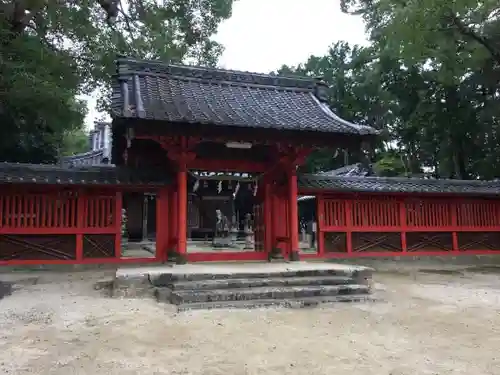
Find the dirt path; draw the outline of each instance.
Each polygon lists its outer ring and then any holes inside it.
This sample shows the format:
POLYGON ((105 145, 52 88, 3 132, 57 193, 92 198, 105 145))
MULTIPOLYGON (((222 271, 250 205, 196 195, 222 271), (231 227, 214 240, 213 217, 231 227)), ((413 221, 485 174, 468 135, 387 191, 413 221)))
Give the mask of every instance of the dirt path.
POLYGON ((420 374, 498 374, 500 367, 500 276, 469 274, 464 276, 431 274, 403 275, 385 274, 377 275, 378 296, 385 301, 375 303, 348 305, 309 310, 222 311, 175 314, 168 308, 147 300, 123 300, 106 298, 91 288, 94 281, 88 272, 85 276, 48 284, 27 285, 0 300, 0 374, 107 374, 204 374, 208 375, 271 374, 399 375, 420 374))

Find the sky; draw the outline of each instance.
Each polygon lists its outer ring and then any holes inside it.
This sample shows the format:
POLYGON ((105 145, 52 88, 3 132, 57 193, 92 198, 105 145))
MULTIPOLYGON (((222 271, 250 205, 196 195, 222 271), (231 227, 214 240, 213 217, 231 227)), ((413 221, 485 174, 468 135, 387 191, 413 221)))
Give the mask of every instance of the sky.
MULTIPOLYGON (((219 61, 221 68, 266 73, 275 70, 284 64, 291 65, 296 65, 307 60, 310 55, 321 55, 325 54, 329 46, 338 41, 343 40, 353 44, 367 44, 363 21, 359 17, 343 14, 340 10, 339 0, 238 0, 233 5, 233 12, 232 17, 221 24, 214 39, 225 46, 225 50, 219 61)), ((87 96, 89 112, 86 118, 86 126, 91 129, 95 120, 102 115, 95 110, 95 98, 87 96)))

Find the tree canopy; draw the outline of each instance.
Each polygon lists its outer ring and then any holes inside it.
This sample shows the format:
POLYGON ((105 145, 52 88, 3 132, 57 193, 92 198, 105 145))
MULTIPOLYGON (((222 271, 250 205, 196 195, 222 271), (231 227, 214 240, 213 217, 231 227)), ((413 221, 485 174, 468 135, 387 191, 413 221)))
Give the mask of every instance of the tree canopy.
MULTIPOLYGON (((384 137, 375 149, 375 170, 381 175, 416 175, 428 170, 440 177, 469 179, 474 178, 490 179, 500 176, 499 122, 500 114, 500 44, 497 37, 500 31, 500 4, 496 1, 465 0, 450 2, 432 0, 342 0, 341 7, 346 12, 363 16, 366 23, 370 42, 368 47, 351 46, 343 42, 335 43, 324 56, 312 56, 305 62, 295 67, 282 66, 279 74, 321 75, 331 86, 331 105, 340 116, 351 121, 371 125, 383 130, 384 137)), ((323 169, 347 162, 340 153, 323 151, 309 161, 309 168, 323 169)), ((359 161, 359 156, 351 155, 350 161, 359 161)))
MULTIPOLYGON (((322 76, 330 85, 330 104, 338 115, 350 121, 370 125, 382 130, 382 134, 372 154, 343 150, 318 150, 304 168, 310 171, 331 169, 353 162, 373 162, 375 171, 381 175, 417 175, 426 171, 440 177, 470 179, 480 178, 489 179, 500 176, 500 91, 500 3, 492 0, 459 0, 451 2, 432 0, 341 0, 340 6, 344 12, 360 16, 365 20, 370 43, 365 48, 338 41, 321 56, 313 56, 297 66, 282 66, 277 73, 322 76)), ((77 97, 100 88, 99 108, 106 110, 109 84, 117 54, 176 62, 215 65, 223 47, 211 39, 221 21, 230 17, 233 0, 173 0, 161 2, 154 0, 52 0, 0 0, 0 160, 39 162, 54 162, 59 155, 75 152, 85 145, 82 125, 86 107, 77 97)))
POLYGON ((76 99, 78 94, 88 94, 100 87, 99 107, 106 110, 111 76, 115 71, 114 60, 118 54, 169 61, 215 65, 223 47, 211 39, 219 23, 230 16, 233 0, 175 0, 160 2, 153 0, 77 0, 73 1, 45 0, 1 0, 0 5, 0 101, 0 160, 27 162, 54 162, 66 144, 65 137, 81 130, 86 109, 84 104, 76 99))

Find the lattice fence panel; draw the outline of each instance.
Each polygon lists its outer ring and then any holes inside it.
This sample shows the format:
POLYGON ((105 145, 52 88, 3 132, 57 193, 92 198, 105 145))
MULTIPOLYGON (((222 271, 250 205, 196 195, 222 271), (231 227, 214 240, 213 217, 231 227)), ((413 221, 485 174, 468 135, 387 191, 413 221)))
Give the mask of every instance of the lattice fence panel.
POLYGON ((406 234, 407 248, 407 252, 430 251, 451 251, 453 248, 453 244, 452 233, 448 232, 409 232, 406 234))
POLYGON ((452 209, 451 202, 444 200, 416 199, 412 199, 405 202, 407 225, 410 227, 435 227, 452 226, 452 209))
POLYGON ((323 226, 330 227, 341 227, 346 225, 346 212, 345 208, 346 204, 345 200, 326 199, 322 202, 323 206, 323 226))
POLYGON ((41 194, 4 194, 0 195, 0 228, 75 228, 77 225, 77 192, 71 191, 64 191, 64 192, 41 194))
POLYGON ((398 252, 402 251, 401 235, 397 232, 365 232, 367 233, 359 232, 352 232, 352 248, 353 252, 398 252))
POLYGON ((352 200, 351 216, 352 216, 351 222, 354 227, 400 227, 399 203, 395 200, 381 197, 372 199, 352 200))
POLYGON ((481 250, 495 250, 500 251, 500 232, 458 232, 457 235, 458 243, 458 247, 460 251, 481 250))
POLYGON ((72 260, 76 259, 76 235, 0 235, 0 260, 6 261, 15 260, 72 260))
POLYGON ((342 232, 328 232, 323 234, 324 236, 324 247, 326 252, 344 253, 347 252, 347 234, 342 232))
POLYGON ((473 200, 467 201, 460 201, 455 204, 456 215, 457 219, 457 225, 464 227, 470 227, 474 228, 483 227, 491 227, 500 225, 500 202, 491 200, 487 201, 473 200))
POLYGON ((84 202, 84 227, 89 228, 110 228, 115 226, 117 218, 115 202, 116 198, 113 194, 113 196, 87 196, 84 202))
POLYGON ((111 234, 97 234, 93 235, 83 235, 83 258, 110 258, 115 256, 115 242, 116 236, 111 234))

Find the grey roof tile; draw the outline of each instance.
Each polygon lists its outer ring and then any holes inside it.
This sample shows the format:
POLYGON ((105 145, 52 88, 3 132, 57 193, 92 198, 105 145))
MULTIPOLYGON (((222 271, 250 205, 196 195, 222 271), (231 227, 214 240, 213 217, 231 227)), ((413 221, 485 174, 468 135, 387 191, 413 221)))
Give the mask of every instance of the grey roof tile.
POLYGON ((171 181, 164 171, 150 170, 139 170, 108 165, 69 168, 53 165, 30 164, 16 163, 0 163, 0 184, 11 183, 45 184, 78 185, 164 185, 171 181))
POLYGON ((319 100, 315 93, 320 84, 315 80, 300 78, 294 78, 218 69, 164 64, 156 61, 145 61, 123 58, 117 61, 117 79, 113 87, 112 108, 112 118, 140 118, 178 123, 204 124, 321 132, 359 135, 378 134, 376 130, 370 127, 350 123, 336 116, 327 105, 319 100))
POLYGON ((362 163, 357 163, 342 167, 332 170, 318 173, 318 175, 325 176, 354 176, 363 177, 368 176, 373 174, 371 167, 363 165, 362 163))
POLYGON ((303 174, 298 177, 299 183, 299 188, 317 190, 329 190, 339 192, 373 192, 388 193, 418 193, 422 194, 429 193, 485 195, 496 195, 500 194, 500 181, 458 180, 405 178, 373 177, 357 177, 335 176, 313 175, 303 174))

